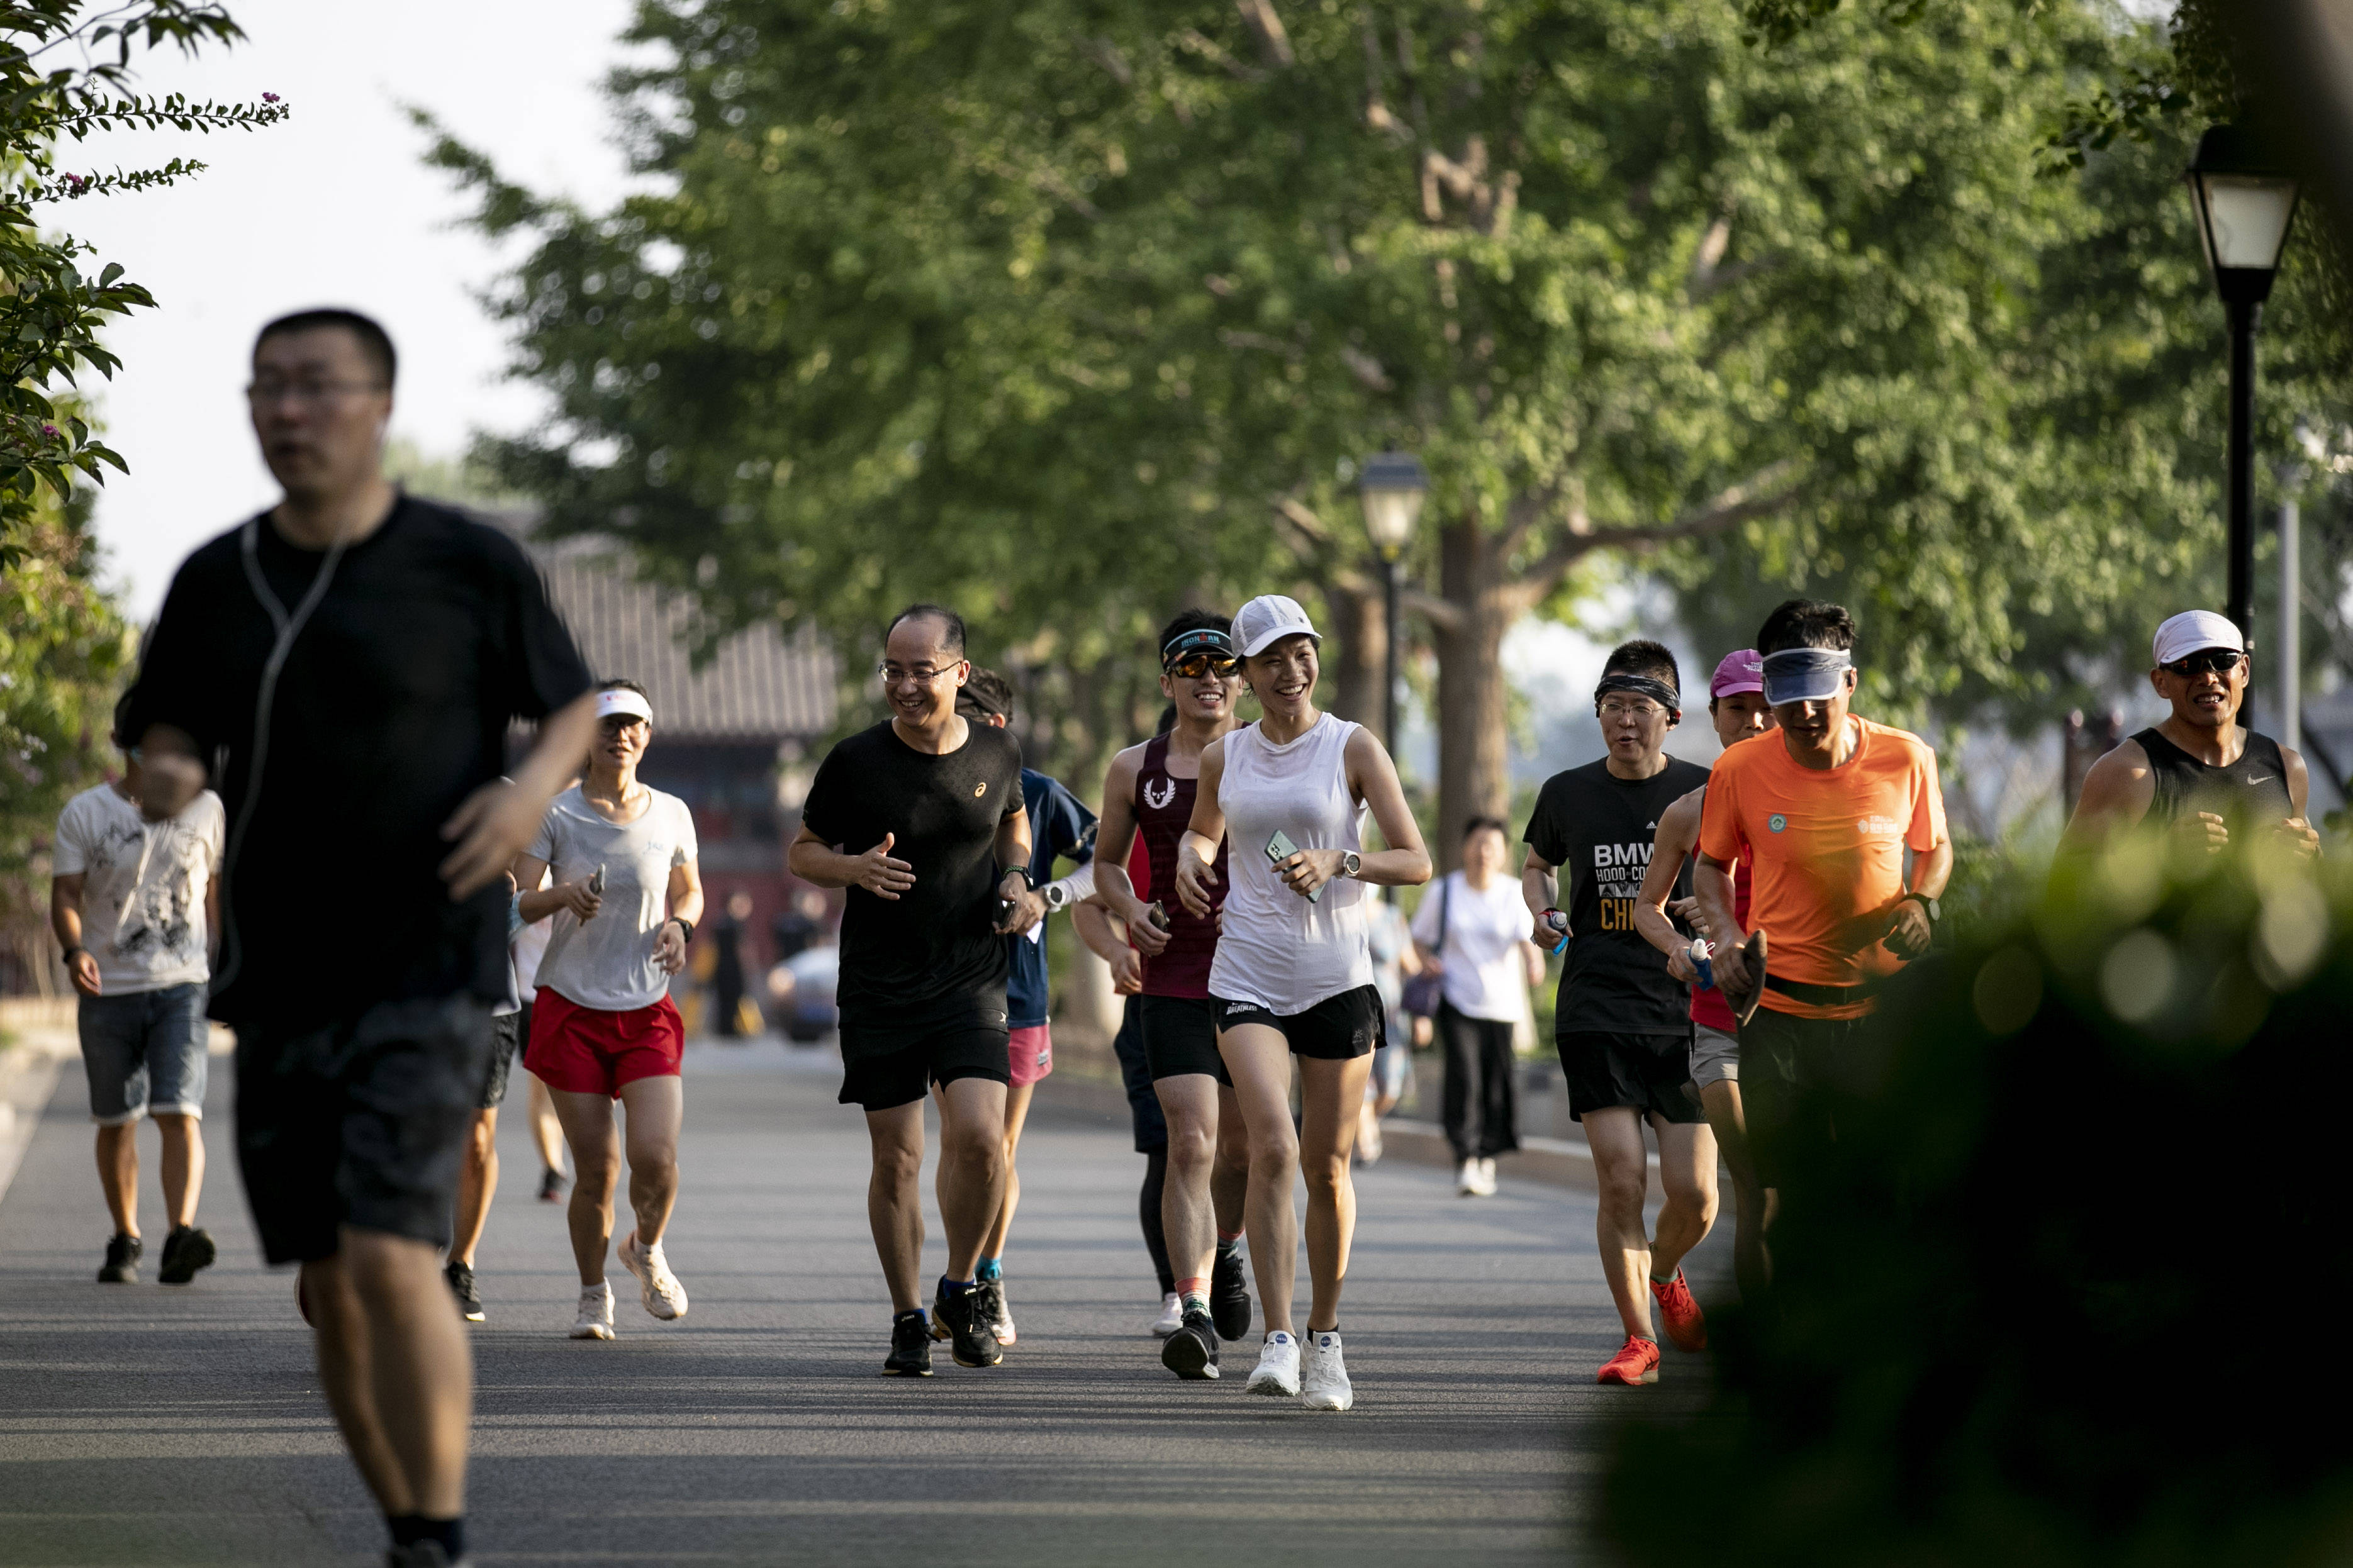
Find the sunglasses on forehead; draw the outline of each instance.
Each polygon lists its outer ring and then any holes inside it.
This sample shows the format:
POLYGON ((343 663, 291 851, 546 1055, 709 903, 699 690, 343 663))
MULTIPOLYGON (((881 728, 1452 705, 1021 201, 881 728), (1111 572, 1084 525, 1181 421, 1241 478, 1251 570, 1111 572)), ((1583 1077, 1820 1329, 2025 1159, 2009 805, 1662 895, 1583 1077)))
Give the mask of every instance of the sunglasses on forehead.
POLYGON ((2245 657, 2242 651, 2222 647, 2211 647, 2201 649, 2162 667, 2178 677, 2191 678, 2207 674, 2226 675, 2237 668, 2245 657))
POLYGON ((1198 679, 1206 674, 1223 679, 1233 678, 1240 670, 1240 661, 1230 655, 1197 649, 1177 656, 1164 666, 1165 672, 1183 679, 1198 679))

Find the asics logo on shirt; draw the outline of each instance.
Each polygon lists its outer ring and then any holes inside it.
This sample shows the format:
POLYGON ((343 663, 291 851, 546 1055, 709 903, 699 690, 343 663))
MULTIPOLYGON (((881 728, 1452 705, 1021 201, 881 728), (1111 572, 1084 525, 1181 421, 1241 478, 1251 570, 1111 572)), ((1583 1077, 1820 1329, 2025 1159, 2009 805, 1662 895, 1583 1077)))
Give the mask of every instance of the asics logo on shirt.
POLYGON ((1176 781, 1172 778, 1164 778, 1160 783, 1161 787, 1147 780, 1144 786, 1144 798, 1147 806, 1155 810, 1165 809, 1173 803, 1176 793, 1176 781))
POLYGON ((976 799, 984 796, 987 787, 987 782, 984 780, 976 784, 973 793, 976 799))

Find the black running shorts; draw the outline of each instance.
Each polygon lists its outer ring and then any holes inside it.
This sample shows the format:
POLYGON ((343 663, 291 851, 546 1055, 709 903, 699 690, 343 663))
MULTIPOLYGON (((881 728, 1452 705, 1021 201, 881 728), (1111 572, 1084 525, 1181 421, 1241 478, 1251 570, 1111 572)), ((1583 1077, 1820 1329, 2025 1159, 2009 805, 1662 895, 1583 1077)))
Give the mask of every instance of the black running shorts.
POLYGON ((250 1026, 237 1029, 236 1137, 240 1170, 266 1258, 271 1265, 325 1259, 339 1251, 339 1228, 346 1225, 445 1247, 448 1243, 461 1156, 489 1075, 492 1029, 487 1005, 470 995, 382 1003, 343 1023, 290 1035, 250 1026))
POLYGON ((1153 1081, 1187 1074, 1207 1074, 1222 1085, 1230 1088, 1232 1081, 1217 1047, 1219 1004, 1205 996, 1200 998, 1140 995, 1131 1004, 1139 1009, 1149 1075, 1153 1081))
POLYGON ((501 1104, 507 1091, 512 1065, 520 1047, 523 1012, 497 1015, 492 1020, 492 1047, 486 1083, 480 1102, 480 1109, 494 1109, 501 1104))
POLYGON ((1009 1085, 1009 1032, 1002 1010, 978 1016, 967 1007, 933 1016, 891 1021, 843 1020, 839 1032, 846 1075, 838 1101, 875 1112, 923 1100, 934 1082, 944 1084, 966 1078, 981 1078, 1009 1085))
POLYGON ((1256 1002, 1219 999, 1216 1003, 1220 1031, 1244 1024, 1263 1025, 1282 1031, 1293 1054, 1316 1059, 1345 1060, 1369 1055, 1384 1042, 1385 1013, 1377 990, 1370 984, 1331 996, 1293 1016, 1280 1016, 1256 1002))
POLYGON ((1802 1017, 1761 1006, 1740 1031, 1742 1101, 1752 1157, 1760 1186, 1781 1186, 1793 1160, 1802 1160, 1806 1144, 1819 1148, 1836 1140, 1831 1100, 1841 1087, 1867 1079, 1862 1051, 1869 1017, 1840 1020, 1802 1017))
POLYGON ((1699 1123, 1706 1120, 1696 1090, 1692 1083, 1691 1037, 1688 1032, 1658 1035, 1584 1031, 1560 1033, 1556 1043, 1567 1082, 1573 1118, 1581 1121, 1588 1112, 1611 1108, 1630 1108, 1644 1118, 1654 1115, 1671 1123, 1699 1123))

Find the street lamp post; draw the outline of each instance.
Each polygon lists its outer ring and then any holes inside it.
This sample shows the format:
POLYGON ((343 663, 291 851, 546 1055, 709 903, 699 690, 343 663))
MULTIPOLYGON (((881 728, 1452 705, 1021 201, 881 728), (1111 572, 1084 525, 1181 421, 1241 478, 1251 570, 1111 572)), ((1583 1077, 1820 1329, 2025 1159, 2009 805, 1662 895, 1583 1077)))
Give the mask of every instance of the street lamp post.
POLYGON ((1399 599, 1402 553, 1411 540, 1429 487, 1429 474, 1419 458, 1408 453, 1384 452, 1366 458, 1361 468, 1360 491, 1367 534, 1384 563, 1385 593, 1385 742, 1393 758, 1398 745, 1399 650, 1399 599))
POLYGON ((2231 338, 2228 463, 2228 614, 2244 634, 2251 634, 2253 528, 2252 510, 2252 427, 2255 332, 2295 213, 2298 186, 2242 132, 2232 126, 2213 126, 2204 133, 2187 175, 2203 252, 2226 310, 2231 338))

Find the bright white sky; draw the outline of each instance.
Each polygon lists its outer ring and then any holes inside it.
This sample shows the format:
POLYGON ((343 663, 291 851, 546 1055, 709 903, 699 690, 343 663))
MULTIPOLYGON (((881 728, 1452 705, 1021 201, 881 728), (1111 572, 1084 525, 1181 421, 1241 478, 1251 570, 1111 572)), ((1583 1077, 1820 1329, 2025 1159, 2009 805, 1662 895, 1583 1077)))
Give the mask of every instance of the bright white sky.
POLYGON ((455 455, 476 428, 512 430, 533 423, 542 405, 534 391, 502 380, 504 338, 473 298, 499 273, 501 257, 482 237, 451 225, 465 207, 443 175, 420 165, 424 141, 400 106, 423 106, 523 184, 603 208, 626 184, 601 82, 624 54, 617 41, 632 8, 625 0, 414 0, 388 8, 323 0, 230 0, 248 43, 189 60, 156 54, 141 68, 146 90, 221 100, 280 93, 295 110, 288 121, 262 132, 197 136, 168 131, 100 137, 62 151, 60 168, 90 172, 158 164, 175 155, 201 158, 212 167, 176 189, 57 205, 47 224, 96 244, 96 267, 119 260, 160 306, 108 328, 104 338, 126 367, 98 396, 107 438, 132 468, 104 487, 97 528, 133 616, 151 616, 180 560, 195 545, 276 497, 247 426, 241 393, 250 340, 259 324, 288 310, 329 303, 358 307, 385 322, 403 357, 395 432, 433 455, 455 455))

